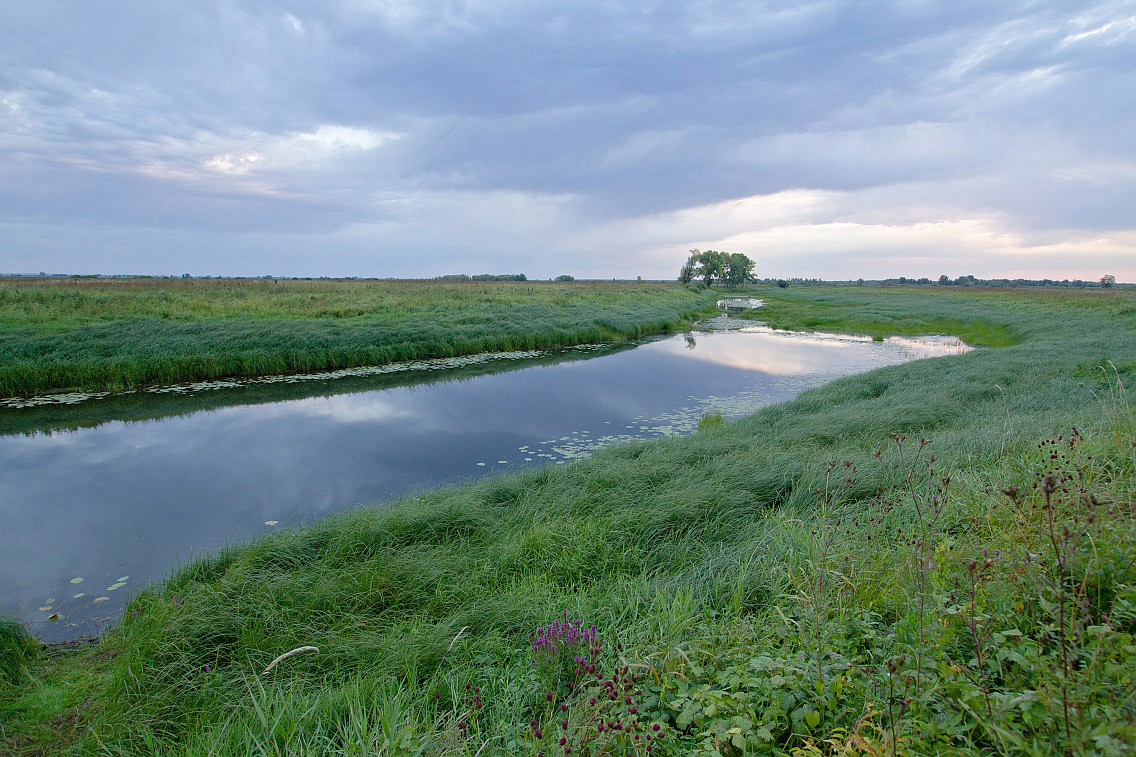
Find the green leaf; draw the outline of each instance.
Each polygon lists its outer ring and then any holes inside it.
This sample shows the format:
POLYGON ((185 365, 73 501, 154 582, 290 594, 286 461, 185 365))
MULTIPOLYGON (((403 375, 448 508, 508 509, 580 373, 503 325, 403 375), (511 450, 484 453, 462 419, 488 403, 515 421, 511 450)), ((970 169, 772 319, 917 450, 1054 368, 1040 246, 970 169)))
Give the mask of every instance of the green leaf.
POLYGON ((810 729, 814 729, 821 723, 821 716, 819 712, 815 710, 809 710, 805 715, 805 720, 810 729))

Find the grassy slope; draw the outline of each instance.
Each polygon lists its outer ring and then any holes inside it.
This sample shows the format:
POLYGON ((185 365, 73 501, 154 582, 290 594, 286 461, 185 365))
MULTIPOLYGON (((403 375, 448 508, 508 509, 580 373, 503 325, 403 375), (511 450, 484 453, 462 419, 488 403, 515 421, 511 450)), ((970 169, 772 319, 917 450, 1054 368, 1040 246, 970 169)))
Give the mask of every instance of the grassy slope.
MULTIPOLYGON (((572 694, 568 675, 531 663, 527 636, 565 610, 598 626, 605 651, 588 654, 608 674, 618 662, 641 674, 631 691, 640 722, 662 726, 656 753, 869 753, 1048 753, 1062 749, 1118 755, 1136 739, 1132 635, 1136 630, 1133 415, 1120 386, 1136 367, 1136 302, 1130 297, 1019 297, 995 293, 794 289, 764 292, 773 325, 798 324, 817 308, 828 326, 887 331, 948 320, 1016 343, 1012 346, 889 368, 841 380, 739 421, 686 438, 617 447, 566 468, 529 472, 439 491, 379 511, 364 509, 263 539, 188 566, 130 604, 136 611, 94 651, 58 663, 40 687, 26 685, 7 696, 9 735, 50 742, 52 717, 81 704, 75 750, 135 754, 179 748, 186 754, 416 753, 558 753, 561 732, 581 755, 613 738, 596 729, 595 683, 572 694), (276 654, 306 643, 321 649, 286 660, 270 678, 256 675, 276 654), (1042 509, 1041 475, 1063 471, 1051 510, 1042 509), (89 679, 93 655, 116 656, 96 683, 89 679), (998 491, 1011 484, 1024 493, 1017 508, 998 491), (543 743, 535 745, 530 718, 542 729, 543 743), (1099 502, 1087 525, 1088 492, 1099 502)), ((622 700, 608 706, 610 719, 633 720, 622 700)))
POLYGON ((706 306, 705 298, 673 285, 617 283, 580 283, 191 280, 0 280, 0 396, 22 396, 72 388, 119 389, 141 384, 168 383, 233 376, 253 376, 344 368, 428 357, 447 357, 478 352, 562 346, 632 337, 673 327, 706 306))

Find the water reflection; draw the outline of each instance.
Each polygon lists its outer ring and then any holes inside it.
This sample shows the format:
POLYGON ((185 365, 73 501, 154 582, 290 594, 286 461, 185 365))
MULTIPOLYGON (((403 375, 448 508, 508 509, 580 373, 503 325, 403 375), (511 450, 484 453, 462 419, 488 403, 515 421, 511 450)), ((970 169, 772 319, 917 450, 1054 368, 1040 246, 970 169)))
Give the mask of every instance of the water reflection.
POLYGON ((373 389, 357 382, 347 394, 333 381, 322 396, 286 396, 279 401, 250 405, 256 389, 242 389, 236 402, 222 392, 209 392, 218 408, 202 411, 208 400, 179 414, 132 422, 114 421, 68 430, 0 438, 0 609, 28 620, 45 639, 54 640, 94 631, 121 615, 127 593, 167 574, 172 565, 200 551, 248 538, 276 526, 310 520, 339 509, 499 471, 540 464, 563 464, 608 445, 631 439, 689 433, 705 411, 736 417, 836 377, 922 356, 965 349, 957 343, 893 340, 881 343, 855 338, 788 334, 761 327, 667 338, 588 360, 534 360, 497 373, 459 374, 461 379, 391 387, 388 378, 375 377, 373 389))

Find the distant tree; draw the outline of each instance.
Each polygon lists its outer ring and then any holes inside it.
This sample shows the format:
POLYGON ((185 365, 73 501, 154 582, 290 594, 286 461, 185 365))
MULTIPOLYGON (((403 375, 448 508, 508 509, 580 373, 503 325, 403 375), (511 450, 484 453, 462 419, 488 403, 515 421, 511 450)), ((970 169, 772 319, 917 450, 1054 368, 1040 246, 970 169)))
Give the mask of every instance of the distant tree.
POLYGON ((789 282, 783 279, 778 279, 776 285, 780 288, 786 288, 789 286, 789 282))
POLYGON ((948 276, 944 274, 939 277, 938 281, 939 285, 947 286, 951 284, 951 280, 948 276))
POLYGON ((701 253, 699 257, 700 266, 697 272, 699 276, 703 279, 707 287, 711 287, 716 279, 720 281, 724 272, 727 255, 721 252, 712 250, 708 250, 701 253))
POLYGON ((1100 285, 1105 288, 1110 288, 1114 286, 1116 282, 1116 278, 1113 274, 1109 274, 1104 276, 1100 280, 1100 285))
POLYGON ((729 253, 712 250, 701 251, 697 249, 692 249, 688 258, 681 268, 677 281, 681 284, 689 284, 697 278, 703 279, 704 287, 710 287, 716 282, 730 287, 742 285, 752 280, 755 263, 742 253, 729 253))
POLYGON ((527 277, 523 274, 478 274, 471 277, 472 281, 527 281, 527 277))
POLYGON ((574 277, 566 274, 558 275, 555 280, 559 282, 566 282, 575 281, 574 277))
POLYGON ((727 254, 722 252, 724 259, 724 280, 727 285, 733 287, 740 286, 748 282, 752 278, 755 263, 745 255, 740 253, 727 254))

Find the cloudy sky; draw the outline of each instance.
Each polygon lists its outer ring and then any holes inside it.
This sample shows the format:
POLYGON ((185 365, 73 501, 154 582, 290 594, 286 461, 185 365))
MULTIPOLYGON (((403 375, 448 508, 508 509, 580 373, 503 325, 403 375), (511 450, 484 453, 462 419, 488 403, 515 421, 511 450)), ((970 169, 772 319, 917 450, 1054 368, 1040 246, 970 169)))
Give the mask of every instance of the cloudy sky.
POLYGON ((4 0, 0 8, 0 271, 231 275, 432 276, 446 273, 523 272, 530 276, 674 278, 690 247, 744 252, 757 261, 758 276, 835 278, 962 275, 1136 280, 1136 1, 845 0, 789 1, 324 0, 320 2, 4 0))

